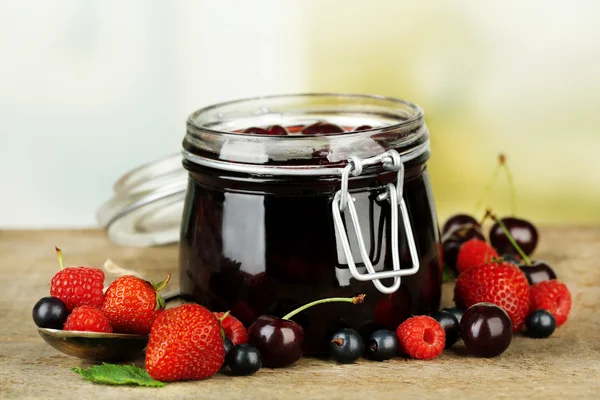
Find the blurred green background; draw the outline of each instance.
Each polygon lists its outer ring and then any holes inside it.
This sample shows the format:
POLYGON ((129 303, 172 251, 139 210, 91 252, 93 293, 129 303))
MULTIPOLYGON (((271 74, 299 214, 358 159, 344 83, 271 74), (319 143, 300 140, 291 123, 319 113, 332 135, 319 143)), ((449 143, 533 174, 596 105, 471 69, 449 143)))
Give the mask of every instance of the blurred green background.
MULTIPOLYGON (((591 1, 562 3, 543 1, 511 2, 441 1, 405 2, 391 1, 334 1, 308 2, 303 8, 308 26, 310 89, 381 94, 404 98, 419 104, 425 111, 427 123, 432 136, 432 156, 430 168, 437 205, 441 220, 458 211, 472 212, 478 197, 495 167, 498 152, 506 154, 517 188, 518 214, 540 223, 596 224, 600 222, 600 135, 598 128, 600 121, 600 29, 598 23, 600 3, 591 1)), ((505 176, 501 174, 485 204, 501 215, 511 211, 505 176)))

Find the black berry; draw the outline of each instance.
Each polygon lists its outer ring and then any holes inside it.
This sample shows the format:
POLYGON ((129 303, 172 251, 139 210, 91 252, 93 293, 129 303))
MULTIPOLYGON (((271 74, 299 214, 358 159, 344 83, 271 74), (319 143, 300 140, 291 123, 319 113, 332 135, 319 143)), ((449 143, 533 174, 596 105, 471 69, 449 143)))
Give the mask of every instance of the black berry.
POLYGON ((455 317, 459 324, 460 324, 462 317, 465 311, 457 307, 446 307, 448 308, 444 308, 440 311, 444 311, 447 312, 451 314, 455 317))
POLYGON ((235 346, 231 349, 227 358, 227 362, 233 374, 233 375, 242 376, 251 375, 258 371, 261 368, 262 364, 261 356, 258 350, 254 347, 247 344, 241 344, 235 346))
POLYGON ((367 355, 371 360, 380 361, 388 360, 396 356, 399 350, 399 342, 395 332, 383 329, 376 331, 371 335, 366 349, 367 355))
POLYGON ((52 297, 44 297, 37 302, 33 308, 32 314, 34 322, 39 328, 62 329, 69 313, 64 303, 60 299, 52 297))
POLYGON ((346 328, 335 333, 331 338, 329 345, 330 351, 333 358, 340 363, 346 364, 347 363, 351 363, 357 360, 363 354, 364 348, 364 343, 359 333, 353 329, 346 328))
POLYGON ((527 335, 533 338, 546 338, 552 335, 556 327, 556 319, 552 314, 545 310, 539 310, 535 311, 528 316, 525 322, 527 330, 527 335))
POLYGON ((231 340, 227 337, 226 336, 223 340, 223 343, 225 351, 225 359, 223 364, 221 368, 225 368, 227 366, 228 362, 228 356, 234 345, 233 344, 231 340))
POLYGON ((445 343, 445 349, 450 348, 457 341, 460 336, 460 329, 459 322, 455 316, 451 313, 447 311, 438 311, 431 314, 431 317, 435 319, 442 327, 445 331, 446 336, 445 343))

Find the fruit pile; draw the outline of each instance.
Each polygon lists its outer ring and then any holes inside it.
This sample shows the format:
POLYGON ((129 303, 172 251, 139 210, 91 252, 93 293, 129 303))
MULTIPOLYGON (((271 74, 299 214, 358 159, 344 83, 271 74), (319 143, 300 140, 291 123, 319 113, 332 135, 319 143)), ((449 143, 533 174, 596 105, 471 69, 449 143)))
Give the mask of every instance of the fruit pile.
POLYGON ((347 132, 355 132, 369 130, 374 128, 366 124, 353 129, 349 127, 344 127, 325 121, 319 121, 309 125, 298 125, 285 127, 281 125, 274 125, 263 127, 251 127, 235 132, 238 133, 243 133, 259 135, 279 136, 294 135, 320 135, 335 134, 347 132))
MULTIPOLYGON (((494 357, 503 353, 509 346, 515 333, 525 326, 527 335, 536 338, 548 337, 567 320, 571 305, 571 297, 567 287, 556 279, 556 274, 547 263, 530 259, 540 237, 534 225, 517 217, 498 218, 491 210, 487 210, 481 222, 466 214, 455 215, 444 224, 442 240, 444 269, 453 271, 457 277, 454 292, 455 307, 442 309, 429 315, 413 316, 403 321, 395 315, 399 293, 391 294, 379 302, 373 311, 373 321, 366 322, 358 331, 347 327, 327 332, 331 358, 342 364, 352 363, 362 357, 375 361, 385 361, 400 355, 421 360, 433 359, 462 339, 470 354, 482 357, 494 357), (483 224, 488 219, 493 220, 488 242, 483 232, 483 224)), ((365 297, 361 294, 353 297, 320 299, 301 306, 280 318, 269 315, 258 316, 251 321, 247 330, 242 322, 227 312, 212 312, 197 304, 186 304, 165 310, 165 302, 159 293, 168 283, 170 276, 156 284, 128 275, 118 278, 104 290, 104 274, 101 269, 80 266, 64 268, 61 251, 56 248, 61 269, 51 280, 50 296, 39 300, 32 311, 34 320, 38 327, 79 331, 149 335, 145 361, 146 371, 135 371, 132 366, 119 367, 107 364, 86 370, 74 369, 88 380, 105 370, 131 384, 130 375, 138 375, 149 386, 159 386, 164 382, 205 379, 228 368, 231 375, 254 375, 261 367, 278 368, 290 366, 303 356, 304 331, 301 325, 291 320, 310 307, 331 302, 362 303, 365 297)), ((330 131, 330 126, 311 126, 310 133, 330 131)), ((511 178, 505 160, 502 156, 498 167, 505 169, 511 178)), ((269 127, 268 132, 280 129, 269 127)))

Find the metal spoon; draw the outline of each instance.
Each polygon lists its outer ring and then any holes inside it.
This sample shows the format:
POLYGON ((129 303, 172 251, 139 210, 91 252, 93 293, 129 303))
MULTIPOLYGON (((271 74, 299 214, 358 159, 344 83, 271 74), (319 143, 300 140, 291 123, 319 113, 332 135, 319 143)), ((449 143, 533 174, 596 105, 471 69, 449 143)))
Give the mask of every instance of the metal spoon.
MULTIPOLYGON (((68 355, 91 361, 116 361, 131 360, 144 350, 148 342, 148 335, 125 334, 119 333, 105 333, 73 331, 67 331, 44 328, 38 328, 38 331, 43 340, 57 350, 68 355)), ((180 297, 179 291, 162 295, 166 303, 180 297)))

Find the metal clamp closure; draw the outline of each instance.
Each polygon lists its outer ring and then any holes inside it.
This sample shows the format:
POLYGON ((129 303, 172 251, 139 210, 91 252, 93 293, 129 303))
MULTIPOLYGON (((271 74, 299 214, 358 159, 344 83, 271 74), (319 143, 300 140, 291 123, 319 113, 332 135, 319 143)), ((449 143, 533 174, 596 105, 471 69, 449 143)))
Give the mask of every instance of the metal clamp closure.
POLYGON ((334 227, 339 235, 344 253, 352 276, 359 281, 367 281, 372 280, 376 288, 381 292, 387 294, 395 292, 400 286, 402 276, 413 275, 419 270, 420 264, 409 216, 403 196, 404 166, 399 154, 394 150, 390 150, 375 157, 363 159, 354 156, 349 158, 347 166, 342 171, 341 189, 336 192, 332 204, 332 211, 334 219, 334 227), (372 264, 364 242, 354 201, 348 190, 349 175, 356 176, 362 175, 363 167, 371 166, 381 164, 385 170, 397 171, 397 183, 387 183, 385 191, 378 196, 377 200, 382 201, 386 200, 390 203, 391 211, 391 246, 393 270, 376 272, 372 264), (352 253, 341 214, 348 208, 362 260, 368 273, 360 273, 357 268, 352 253), (409 269, 401 269, 400 262, 398 236, 398 207, 401 214, 413 266, 409 269), (384 286, 379 279, 394 278, 392 286, 384 286))

